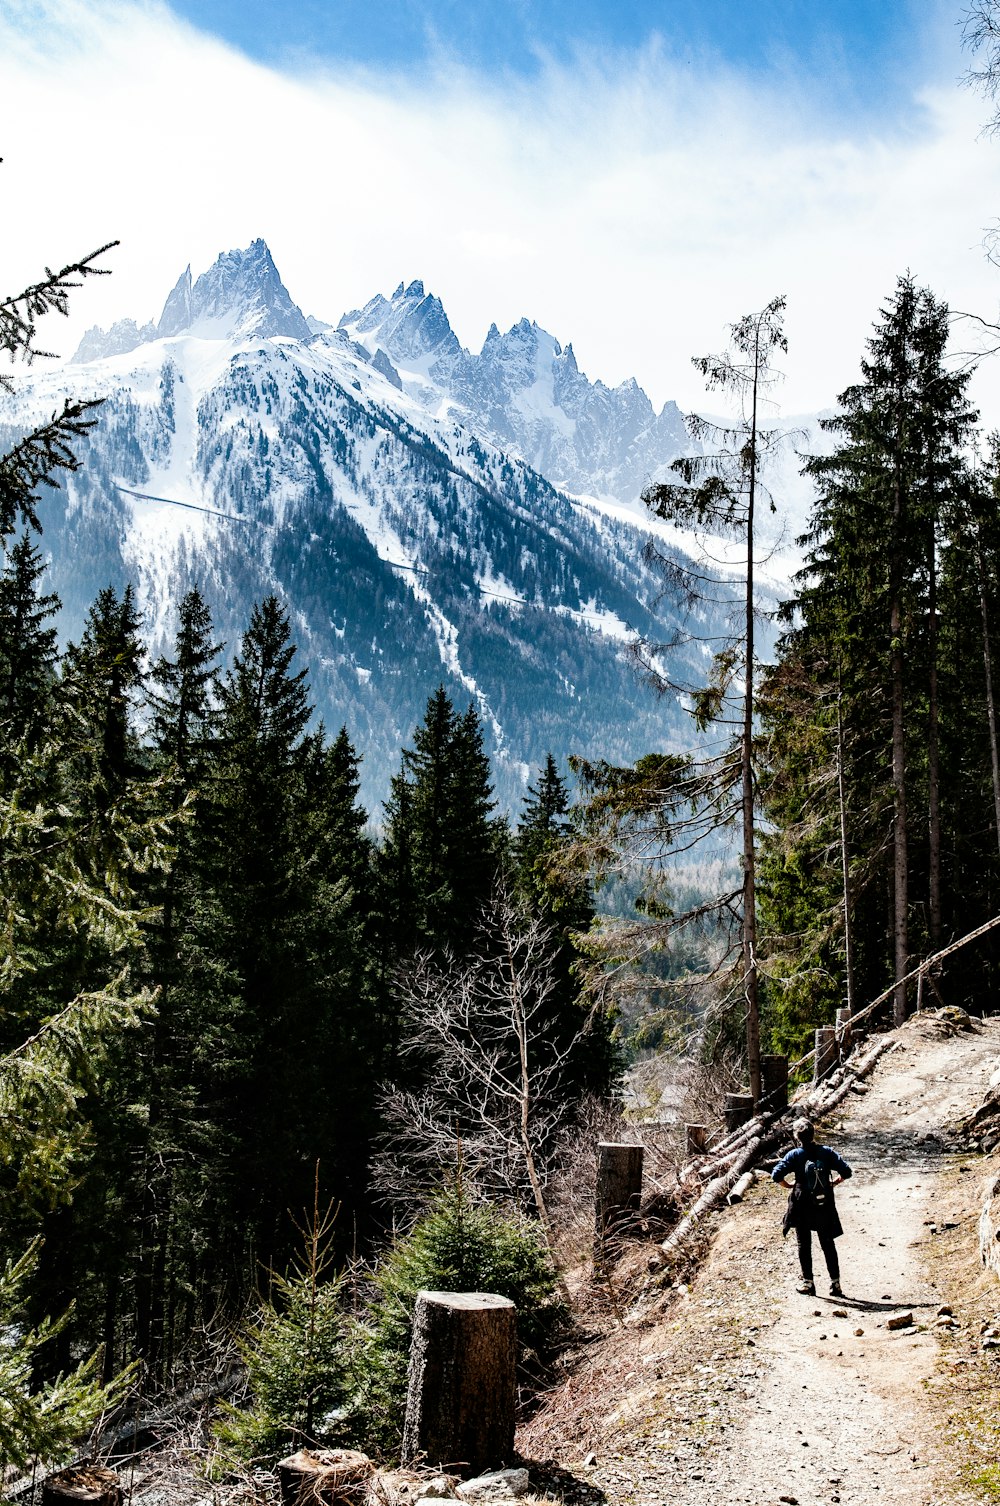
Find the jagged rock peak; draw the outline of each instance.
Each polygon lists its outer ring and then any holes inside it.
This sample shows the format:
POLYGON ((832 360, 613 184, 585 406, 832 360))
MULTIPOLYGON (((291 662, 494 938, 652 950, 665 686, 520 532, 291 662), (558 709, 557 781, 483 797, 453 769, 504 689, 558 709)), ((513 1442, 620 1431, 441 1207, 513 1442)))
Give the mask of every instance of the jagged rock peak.
POLYGON ((378 293, 363 308, 351 310, 341 318, 339 327, 373 353, 380 347, 392 362, 404 369, 418 368, 439 378, 463 353, 439 298, 427 293, 423 281, 416 278, 407 285, 400 281, 390 300, 378 293))
POLYGON ((129 353, 148 341, 156 338, 156 327, 151 322, 139 327, 134 320, 126 318, 117 321, 107 330, 94 326, 85 333, 72 359, 75 365, 129 353))
POLYGON ((157 329, 161 337, 186 333, 281 336, 308 340, 312 332, 307 320, 284 287, 268 247, 262 239, 256 239, 246 250, 234 250, 220 254, 213 266, 193 282, 189 265, 167 298, 157 329))

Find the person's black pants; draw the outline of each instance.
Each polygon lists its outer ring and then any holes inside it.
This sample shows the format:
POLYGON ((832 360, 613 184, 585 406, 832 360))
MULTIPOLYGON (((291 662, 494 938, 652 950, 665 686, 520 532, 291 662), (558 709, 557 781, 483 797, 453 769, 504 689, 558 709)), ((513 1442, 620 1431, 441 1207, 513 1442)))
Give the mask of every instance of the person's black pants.
MULTIPOLYGON (((796 1232, 799 1258, 803 1279, 807 1281, 813 1281, 812 1229, 797 1227, 796 1232)), ((829 1231, 817 1231, 817 1235, 831 1281, 839 1280, 839 1263, 834 1236, 829 1231)))

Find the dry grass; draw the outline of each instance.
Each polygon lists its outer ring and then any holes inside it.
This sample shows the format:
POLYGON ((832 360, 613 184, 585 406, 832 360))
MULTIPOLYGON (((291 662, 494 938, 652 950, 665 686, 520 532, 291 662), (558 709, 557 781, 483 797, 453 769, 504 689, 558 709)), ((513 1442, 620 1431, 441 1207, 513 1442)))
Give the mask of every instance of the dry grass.
POLYGON ((937 1376, 929 1383, 944 1406, 942 1441, 951 1463, 949 1488, 953 1502, 981 1506, 1000 1503, 1000 1362, 996 1357, 1000 1351, 984 1351, 981 1346, 981 1326, 996 1321, 1000 1308, 1000 1281, 981 1264, 977 1235, 981 1175, 987 1171, 991 1180, 1000 1169, 996 1156, 982 1160, 972 1156, 942 1178, 946 1190, 935 1210, 939 1231, 925 1246, 928 1269, 962 1325, 956 1333, 941 1335, 942 1353, 937 1376))

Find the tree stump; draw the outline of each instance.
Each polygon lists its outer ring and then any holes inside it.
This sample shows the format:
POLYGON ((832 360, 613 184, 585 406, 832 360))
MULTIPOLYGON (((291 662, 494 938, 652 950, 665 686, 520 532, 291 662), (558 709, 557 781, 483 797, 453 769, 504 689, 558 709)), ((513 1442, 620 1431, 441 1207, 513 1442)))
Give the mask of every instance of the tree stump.
POLYGON ((420 1291, 415 1306, 402 1453, 404 1463, 422 1459, 433 1468, 446 1467, 474 1473, 509 1462, 513 1455, 516 1384, 516 1311, 512 1301, 494 1294, 420 1291))
POLYGON ((821 1081, 836 1065, 838 1053, 835 1028, 831 1026, 816 1028, 815 1036, 814 1083, 821 1081))
POLYGON ((761 1056, 762 1098, 762 1108, 769 1113, 783 1112, 788 1106, 788 1059, 786 1055, 776 1054, 766 1054, 761 1056))
POLYGON ((724 1104, 724 1116, 726 1124, 727 1132, 731 1133, 747 1123, 753 1117, 754 1109, 754 1102, 751 1094, 730 1093, 725 1095, 724 1104))
POLYGON ((852 1036, 851 1013, 849 1007, 838 1007, 836 1015, 835 1033, 840 1055, 842 1060, 849 1054, 852 1044, 852 1036))
POLYGON ((640 1206, 643 1170, 644 1146, 635 1143, 597 1142, 597 1170, 595 1194, 595 1252, 599 1255, 608 1241, 623 1233, 634 1220, 640 1206))
POLYGON ((123 1494, 118 1475, 112 1471, 101 1467, 86 1465, 81 1465, 64 1469, 47 1477, 42 1485, 42 1506, 121 1506, 123 1494))
POLYGON ((332 1506, 341 1502, 358 1502, 358 1486, 371 1476, 373 1465, 367 1455, 351 1449, 325 1449, 311 1450, 303 1448, 277 1464, 276 1468, 283 1506, 318 1506, 332 1506))
POLYGON ((705 1152, 707 1145, 708 1128, 705 1124, 689 1123, 686 1127, 687 1154, 696 1155, 705 1152))

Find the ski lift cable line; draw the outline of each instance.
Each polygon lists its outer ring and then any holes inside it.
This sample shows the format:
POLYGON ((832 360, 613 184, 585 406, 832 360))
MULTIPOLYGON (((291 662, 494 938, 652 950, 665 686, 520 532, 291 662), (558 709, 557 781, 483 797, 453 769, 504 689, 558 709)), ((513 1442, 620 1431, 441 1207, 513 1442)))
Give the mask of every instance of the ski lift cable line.
POLYGON ((159 503, 212 516, 255 526, 266 526, 259 521, 245 516, 233 514, 191 503, 146 493, 114 482, 115 489, 122 493, 143 501, 159 503))
MULTIPOLYGON (((147 493, 116 483, 112 483, 119 492, 143 501, 163 504, 257 527, 270 526, 258 520, 191 503, 147 493)), ((506 595, 478 585, 474 589, 481 595, 519 606, 530 606, 588 620, 601 621, 608 617, 606 612, 589 612, 564 606, 552 607, 542 603, 533 603, 519 597, 506 595)), ((399 562, 377 554, 378 559, 392 568, 416 574, 429 575, 434 573, 427 567, 399 562)), ((620 619, 629 634, 639 631, 624 619, 620 619)))
MULTIPOLYGON (((863 1009, 851 1017, 850 1024, 853 1025, 865 1019, 878 1007, 889 999, 899 986, 917 979, 946 957, 986 934, 1000 925, 1000 914, 982 925, 930 956, 883 992, 863 1009)), ((790 1074, 798 1070, 815 1057, 815 1048, 790 1065, 788 1069, 790 1074)))

